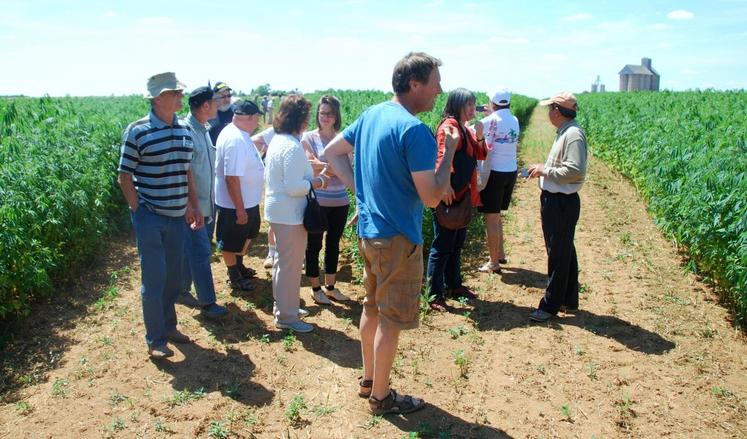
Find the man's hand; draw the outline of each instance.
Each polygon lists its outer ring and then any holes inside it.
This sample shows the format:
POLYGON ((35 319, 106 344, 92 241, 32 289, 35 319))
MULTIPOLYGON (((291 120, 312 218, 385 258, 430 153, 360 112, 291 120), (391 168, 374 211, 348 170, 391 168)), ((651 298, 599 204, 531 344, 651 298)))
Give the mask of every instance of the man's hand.
POLYGON ((444 124, 442 129, 445 137, 445 148, 448 150, 455 150, 459 142, 460 136, 458 130, 454 127, 450 125, 444 124))
POLYGON ((190 208, 187 208, 185 215, 185 220, 192 230, 196 230, 204 226, 204 218, 199 210, 190 208))
POLYGON ((248 221, 248 217, 245 210, 241 209, 237 209, 236 211, 236 215, 237 219, 236 220, 236 224, 241 225, 246 225, 248 221))
POLYGON ((531 179, 533 178, 537 178, 545 175, 544 166, 543 164, 535 164, 528 167, 529 178, 531 179))
POLYGON ((442 200, 446 206, 451 205, 454 200, 455 196, 455 193, 452 187, 449 187, 442 198, 442 200))

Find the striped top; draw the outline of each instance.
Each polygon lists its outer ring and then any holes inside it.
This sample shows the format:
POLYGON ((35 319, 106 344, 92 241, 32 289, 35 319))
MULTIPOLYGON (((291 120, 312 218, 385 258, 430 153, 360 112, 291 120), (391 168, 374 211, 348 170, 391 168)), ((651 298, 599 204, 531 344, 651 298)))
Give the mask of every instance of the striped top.
POLYGON ((172 217, 183 216, 186 211, 188 196, 188 173, 193 152, 193 141, 189 129, 174 115, 171 126, 164 123, 151 111, 149 115, 129 125, 124 132, 118 171, 132 174, 140 204, 144 204, 157 214, 172 217))
MULTIPOLYGON (((349 201, 345 186, 343 182, 336 176, 328 179, 328 183, 326 189, 315 189, 318 201, 320 206, 331 207, 345 206, 349 205, 349 201)), ((302 137, 302 141, 304 141, 311 146, 311 152, 318 160, 327 163, 323 153, 325 147, 319 134, 317 129, 313 131, 305 132, 302 137)))

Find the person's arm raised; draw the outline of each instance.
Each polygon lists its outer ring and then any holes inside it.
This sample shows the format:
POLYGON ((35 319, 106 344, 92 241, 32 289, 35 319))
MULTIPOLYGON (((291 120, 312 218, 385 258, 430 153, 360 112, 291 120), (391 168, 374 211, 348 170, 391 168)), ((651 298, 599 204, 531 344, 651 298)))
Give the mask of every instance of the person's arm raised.
POLYGON ((453 159, 460 136, 458 130, 453 126, 445 124, 442 128, 445 138, 445 149, 444 156, 435 172, 431 170, 420 171, 411 173, 417 192, 424 204, 428 207, 432 208, 437 206, 446 192, 450 187, 450 177, 453 159))
POLYGON ((350 154, 353 150, 353 146, 344 138, 341 132, 324 148, 324 153, 329 165, 334 173, 353 193, 355 192, 353 171, 350 159, 350 154))

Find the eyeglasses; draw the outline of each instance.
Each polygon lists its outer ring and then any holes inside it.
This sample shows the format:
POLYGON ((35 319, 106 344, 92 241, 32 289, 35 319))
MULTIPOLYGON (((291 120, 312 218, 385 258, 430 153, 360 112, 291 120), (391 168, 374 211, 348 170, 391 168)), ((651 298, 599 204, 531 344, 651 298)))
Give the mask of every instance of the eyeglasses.
POLYGON ((227 94, 223 95, 218 95, 217 99, 229 98, 232 97, 232 94, 227 94))
POLYGON ((323 117, 334 117, 336 116, 334 112, 319 112, 319 115, 323 117))

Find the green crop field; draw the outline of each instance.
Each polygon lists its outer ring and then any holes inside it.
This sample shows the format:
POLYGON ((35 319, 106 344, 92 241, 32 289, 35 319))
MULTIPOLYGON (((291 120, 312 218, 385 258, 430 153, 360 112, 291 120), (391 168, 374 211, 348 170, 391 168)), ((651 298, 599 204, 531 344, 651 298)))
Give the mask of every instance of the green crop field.
POLYGON ((645 198, 658 226, 684 249, 691 259, 691 267, 712 279, 726 300, 733 306, 740 321, 747 319, 747 92, 658 92, 587 94, 579 96, 580 121, 587 133, 592 152, 631 179, 645 198))
MULTIPOLYGON (((147 101, 137 96, 125 97, 57 98, 16 98, 0 100, 0 240, 0 317, 28 313, 30 300, 35 297, 51 294, 62 282, 74 280, 109 232, 127 227, 126 207, 116 181, 116 170, 122 133, 127 124, 145 115, 148 110, 147 101)), ((391 98, 391 92, 329 90, 306 95, 315 105, 322 94, 335 94, 342 102, 343 127, 352 122, 368 106, 391 98)), ((523 125, 527 120, 537 100, 515 95, 513 105, 523 125)), ((420 116, 435 130, 446 98, 445 94, 440 97, 433 111, 420 116)), ((487 97, 480 93, 480 103, 487 103, 487 97)))

